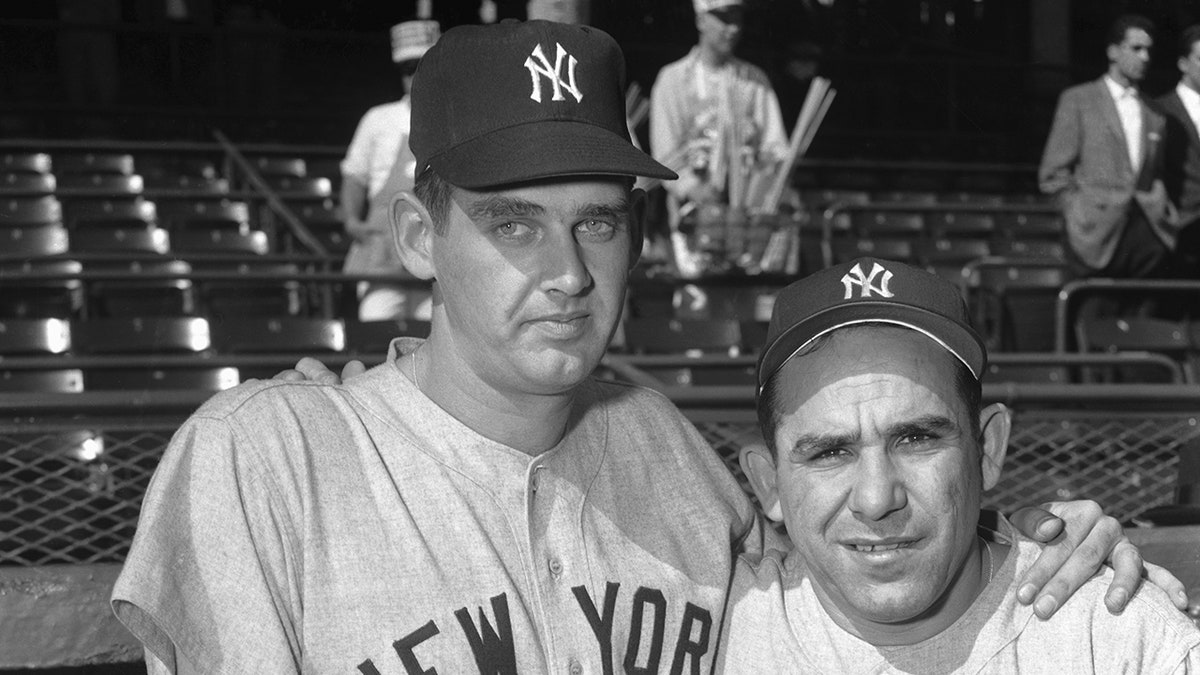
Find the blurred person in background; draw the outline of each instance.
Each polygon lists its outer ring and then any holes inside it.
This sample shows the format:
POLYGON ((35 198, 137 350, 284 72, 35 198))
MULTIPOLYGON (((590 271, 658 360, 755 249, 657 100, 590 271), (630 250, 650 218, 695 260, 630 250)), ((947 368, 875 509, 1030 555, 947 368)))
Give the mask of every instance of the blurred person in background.
MULTIPOLYGON (((396 254, 387 213, 392 199, 398 193, 412 188, 415 174, 415 159, 409 147, 411 106, 408 94, 416 67, 420 59, 437 40, 440 34, 439 23, 431 20, 414 20, 398 24, 391 29, 392 59, 401 75, 405 94, 400 100, 376 106, 367 111, 359 123, 341 166, 342 180, 340 199, 346 229, 353 240, 342 269, 348 273, 404 273, 404 268, 396 254)), ((358 318, 364 322, 411 318, 429 320, 429 295, 427 291, 386 282, 361 282, 358 287, 358 318)))
POLYGON ((1200 24, 1185 28, 1180 40, 1177 63, 1182 78, 1174 89, 1155 101, 1166 116, 1167 140, 1164 149, 1164 169, 1163 176, 1167 192, 1178 211, 1179 234, 1176 250, 1176 271, 1179 276, 1187 278, 1200 278, 1200 132, 1200 24))

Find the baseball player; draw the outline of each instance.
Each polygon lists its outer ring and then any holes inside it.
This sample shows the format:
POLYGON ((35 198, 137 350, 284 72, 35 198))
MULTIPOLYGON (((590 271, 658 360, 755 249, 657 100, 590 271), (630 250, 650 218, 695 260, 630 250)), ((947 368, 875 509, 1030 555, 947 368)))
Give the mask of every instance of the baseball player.
MULTIPOLYGON (((780 546, 718 457, 667 399, 649 390, 591 379, 618 321, 630 267, 638 255, 644 195, 630 188, 636 175, 670 179, 674 174, 629 144, 623 100, 623 56, 613 39, 595 28, 535 21, 453 28, 424 56, 413 83, 412 149, 419 167, 413 191, 393 200, 391 215, 400 259, 414 275, 434 282, 430 338, 394 340, 386 362, 341 384, 280 379, 248 383, 214 396, 181 427, 166 451, 145 498, 134 544, 113 593, 114 612, 145 645, 150 672, 385 672, 512 673, 709 672, 713 662, 734 557, 780 546)), ((1078 586, 1099 564, 1086 551, 1110 552, 1120 539, 1091 515, 1069 530, 1094 534, 1058 583, 1078 586)), ((1051 526, 1044 514, 1034 514, 1025 527, 1051 526)), ((1126 585, 1142 570, 1126 562, 1126 585)), ((1054 569, 1063 550, 1051 546, 1054 569)))

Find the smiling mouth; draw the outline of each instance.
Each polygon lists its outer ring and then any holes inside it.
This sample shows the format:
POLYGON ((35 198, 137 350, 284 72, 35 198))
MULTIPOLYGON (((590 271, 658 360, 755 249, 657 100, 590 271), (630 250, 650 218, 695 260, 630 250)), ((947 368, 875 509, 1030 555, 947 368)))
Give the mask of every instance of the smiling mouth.
POLYGON ((853 544, 849 546, 854 551, 867 553, 882 552, 896 550, 909 547, 911 543, 897 543, 873 545, 863 545, 853 544))

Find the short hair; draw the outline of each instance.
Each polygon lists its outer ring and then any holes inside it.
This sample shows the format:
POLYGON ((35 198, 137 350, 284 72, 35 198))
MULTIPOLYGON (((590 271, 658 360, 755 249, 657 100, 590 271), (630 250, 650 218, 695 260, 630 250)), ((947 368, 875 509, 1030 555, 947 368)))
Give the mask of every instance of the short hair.
MULTIPOLYGON (((973 439, 978 439, 980 432, 980 422, 979 417, 982 407, 982 384, 965 364, 947 351, 947 357, 952 358, 955 365, 955 388, 965 405, 968 416, 969 430, 973 439)), ((767 446, 778 461, 778 454, 775 444, 775 435, 779 420, 777 412, 780 394, 778 383, 780 379, 777 374, 770 378, 762 388, 757 405, 757 413, 761 431, 767 446)), ((818 336, 798 351, 792 357, 809 355, 825 347, 835 333, 850 330, 861 330, 868 327, 888 324, 866 324, 852 326, 818 336)))
POLYGON ((439 235, 445 234, 449 216, 449 210, 454 187, 439 176, 432 168, 428 168, 417 177, 414 183, 413 192, 428 212, 433 223, 435 233, 439 235))
POLYGON ((1131 29, 1141 29, 1153 38, 1155 26, 1151 20, 1141 15, 1133 14, 1126 14, 1117 18, 1110 26, 1107 38, 1107 45, 1118 46, 1124 42, 1127 32, 1131 29))
POLYGON ((1195 24, 1185 29, 1182 34, 1178 46, 1179 50, 1178 54, 1179 58, 1186 58, 1190 56, 1194 44, 1200 41, 1200 24, 1195 24))

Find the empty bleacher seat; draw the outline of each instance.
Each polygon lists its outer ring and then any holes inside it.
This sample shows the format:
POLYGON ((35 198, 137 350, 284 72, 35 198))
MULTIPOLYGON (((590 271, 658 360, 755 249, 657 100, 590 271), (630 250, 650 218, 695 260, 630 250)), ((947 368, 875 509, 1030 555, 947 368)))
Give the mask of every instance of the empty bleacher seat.
POLYGON ((832 239, 831 245, 834 263, 846 262, 862 256, 869 256, 889 260, 906 262, 914 260, 914 245, 912 240, 899 238, 867 238, 851 235, 832 239))
MULTIPOLYGON (((1082 316, 1075 321, 1075 337, 1080 351, 1123 352, 1128 351, 1161 353, 1168 356, 1182 364, 1186 364, 1193 349, 1186 322, 1154 317, 1106 317, 1082 316)), ((1110 368, 1100 379, 1104 381, 1125 382, 1148 382, 1144 367, 1134 365, 1110 368)), ((1190 368, 1184 368, 1189 380, 1194 378, 1190 368)))
POLYGON ((199 280, 199 308, 204 315, 217 318, 245 316, 292 316, 300 314, 306 308, 302 296, 300 283, 287 275, 294 275, 299 269, 294 263, 249 263, 245 261, 218 263, 202 262, 198 260, 192 262, 196 273, 206 272, 278 275, 277 279, 269 278, 265 279, 199 280))
POLYGON ((950 211, 930 215, 927 222, 932 236, 950 238, 961 238, 965 237, 983 239, 992 237, 996 232, 995 220, 993 214, 978 212, 962 212, 950 211))
POLYGON ((128 175, 135 173, 133 156, 127 153, 113 152, 89 152, 87 153, 69 153, 55 156, 53 162, 54 172, 59 175, 75 173, 93 174, 98 173, 124 174, 128 175))
POLYGON ((1012 259, 996 259, 974 268, 965 279, 969 287, 969 300, 976 324, 991 349, 1028 352, 1051 351, 1055 346, 1054 320, 1057 294, 1069 276, 1067 264, 1046 261, 1028 262, 1012 259))
POLYGON ((213 199, 222 198, 230 192, 228 180, 223 178, 213 178, 184 175, 174 176, 145 177, 145 188, 148 195, 158 192, 166 191, 184 193, 189 196, 213 199))
POLYGON ((157 211, 155 202, 142 199, 99 199, 75 198, 66 201, 64 205, 65 223, 73 229, 88 227, 123 227, 146 228, 157 224, 157 211))
POLYGON ((871 203, 889 203, 913 205, 932 205, 938 203, 938 195, 936 191, 928 190, 889 190, 891 191, 876 192, 871 194, 871 203))
POLYGON ((71 253, 111 253, 165 255, 170 251, 170 237, 166 230, 155 226, 147 227, 112 227, 79 229, 71 233, 69 241, 71 253))
POLYGON ((861 236, 879 237, 894 236, 914 237, 921 236, 925 230, 925 222, 924 215, 919 212, 884 210, 862 210, 851 213, 852 229, 861 236))
POLYGON ((140 175, 134 174, 76 173, 66 173, 59 176, 57 180, 57 190, 61 195, 74 194, 84 194, 102 197, 111 197, 116 198, 138 196, 144 191, 144 181, 140 175))
POLYGON ((346 348, 345 323, 340 319, 332 319, 301 317, 277 317, 242 316, 226 318, 213 322, 213 342, 218 351, 226 353, 278 353, 299 354, 341 352, 346 348))
POLYGON ((16 173, 38 173, 43 174, 52 172, 52 162, 49 154, 40 152, 5 152, 0 154, 0 171, 16 173))
POLYGON ((0 199, 0 227, 15 227, 37 225, 44 225, 63 222, 62 204, 53 196, 40 197, 12 198, 0 199))
POLYGON ((292 200, 322 200, 332 197, 332 185, 330 179, 323 177, 307 177, 299 178, 288 176, 276 176, 267 178, 267 183, 285 199, 292 200))
POLYGON ((0 320, 0 354, 7 355, 30 354, 61 354, 70 350, 72 345, 72 329, 68 320, 57 318, 9 318, 0 320))
MULTIPOLYGON (((194 283, 188 278, 148 278, 133 280, 96 280, 89 283, 88 288, 91 316, 99 317, 132 316, 180 316, 193 314, 195 310, 194 283)), ((170 258, 101 262, 87 262, 86 269, 90 272, 127 272, 131 274, 185 275, 191 272, 191 265, 186 261, 170 258)))
POLYGON ((69 237, 66 228, 60 225, 48 225, 28 227, 10 227, 0 228, 0 254, 32 258, 59 255, 69 250, 69 237))
POLYGON ((59 369, 0 369, 0 391, 7 392, 41 392, 74 393, 83 391, 83 375, 81 370, 74 368, 63 368, 59 369))
POLYGON ((202 179, 217 179, 219 175, 216 163, 211 159, 205 157, 171 154, 157 153, 135 157, 135 170, 147 179, 148 183, 152 180, 156 181, 184 177, 202 179))
POLYGON ((998 239, 992 242, 992 251, 994 255, 1011 258, 1043 258, 1061 260, 1065 260, 1065 251, 1064 244, 1060 241, 1048 239, 1030 239, 1026 240, 998 239))
POLYGON ((171 235, 171 250, 179 254, 198 253, 223 253, 248 255, 265 255, 270 252, 270 242, 265 232, 258 230, 243 232, 218 229, 208 230, 185 230, 176 232, 171 235))
POLYGON ((132 317, 100 318, 75 322, 72 326, 73 345, 76 351, 93 354, 193 353, 205 351, 212 346, 208 320, 201 317, 179 317, 157 316, 153 317, 132 317))
POLYGON ((307 164, 303 158, 293 157, 273 157, 262 156, 248 158, 248 160, 263 177, 284 177, 303 178, 307 176, 307 164))
MULTIPOLYGON (((322 244, 331 255, 343 256, 348 252, 352 239, 346 231, 340 213, 335 205, 328 200, 316 203, 303 203, 296 205, 295 211, 298 218, 322 244)), ((291 250, 296 249, 293 241, 291 250)))
POLYGON ((24 197, 52 195, 57 188, 57 181, 53 174, 9 172, 0 173, 0 198, 13 196, 24 197))
POLYGON ((921 263, 931 266, 953 265, 960 268, 967 262, 991 255, 990 245, 988 241, 980 239, 962 239, 938 238, 919 242, 916 247, 916 256, 921 263))
POLYGON ((196 229, 200 230, 217 229, 240 231, 249 231, 251 227, 251 214, 249 206, 242 201, 195 199, 193 200, 175 200, 165 201, 160 205, 159 212, 160 221, 174 231, 186 229, 196 229))
POLYGON ((178 390, 221 391, 237 385, 240 381, 239 369, 234 367, 182 367, 160 368, 126 366, 118 368, 89 367, 83 374, 83 388, 89 391, 102 390, 178 390))
POLYGON ((627 318, 624 324, 624 334, 626 349, 636 353, 681 354, 691 352, 728 353, 739 353, 741 344, 740 323, 735 319, 681 319, 658 317, 627 318))
MULTIPOLYGON (((68 318, 80 311, 84 303, 83 284, 76 278, 83 268, 80 262, 71 260, 32 258, 8 263, 0 263, 0 271, 9 274, 49 274, 62 275, 61 279, 47 279, 37 280, 14 277, 6 278, 3 284, 4 292, 0 294, 0 316, 9 317, 68 318)), ((58 227, 58 229, 65 243, 66 232, 58 227)))
POLYGON ((1036 239, 1053 239, 1062 237, 1064 231, 1061 216, 1055 213, 1037 212, 1017 212, 1015 213, 997 213, 996 218, 997 229, 1001 235, 1015 240, 1036 239))

